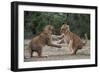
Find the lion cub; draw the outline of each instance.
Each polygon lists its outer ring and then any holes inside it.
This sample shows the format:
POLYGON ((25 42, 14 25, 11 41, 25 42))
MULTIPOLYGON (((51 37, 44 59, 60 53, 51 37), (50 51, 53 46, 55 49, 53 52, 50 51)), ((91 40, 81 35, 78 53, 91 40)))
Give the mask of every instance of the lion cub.
POLYGON ((75 55, 78 49, 82 49, 82 48, 87 42, 87 35, 85 34, 86 41, 83 43, 83 42, 80 38, 80 37, 70 31, 69 26, 70 25, 64 24, 63 24, 60 31, 61 35, 59 38, 62 39, 59 43, 59 44, 63 42, 68 44, 68 47, 71 51, 71 55, 75 55))
POLYGON ((37 36, 33 38, 29 44, 28 48, 27 49, 29 52, 31 58, 33 56, 31 55, 35 52, 39 53, 38 54, 38 57, 44 57, 46 56, 42 56, 42 50, 45 45, 48 45, 49 46, 61 48, 61 46, 56 44, 54 44, 51 42, 51 38, 53 30, 53 26, 49 25, 45 26, 45 27, 41 33, 37 36))

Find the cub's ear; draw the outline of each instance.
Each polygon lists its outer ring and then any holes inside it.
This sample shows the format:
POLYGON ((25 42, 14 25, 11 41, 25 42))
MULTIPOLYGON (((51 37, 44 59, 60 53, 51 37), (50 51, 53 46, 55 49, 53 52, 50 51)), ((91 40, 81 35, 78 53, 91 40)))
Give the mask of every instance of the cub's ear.
POLYGON ((68 22, 63 22, 63 26, 64 24, 69 25, 71 24, 68 22))
POLYGON ((70 25, 70 22, 67 22, 67 25, 70 25))
POLYGON ((63 22, 63 24, 67 24, 67 22, 63 22))
POLYGON ((61 23, 64 24, 65 24, 65 22, 61 23))
POLYGON ((68 22, 67 25, 70 25, 68 22))

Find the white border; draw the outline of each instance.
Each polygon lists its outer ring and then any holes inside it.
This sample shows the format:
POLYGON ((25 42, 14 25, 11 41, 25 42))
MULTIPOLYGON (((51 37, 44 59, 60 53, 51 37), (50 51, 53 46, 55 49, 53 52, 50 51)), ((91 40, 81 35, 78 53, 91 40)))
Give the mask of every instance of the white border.
POLYGON ((18 41, 19 39, 18 46, 19 44, 18 49, 18 68, 28 68, 43 67, 58 66, 66 66, 64 65, 68 66, 73 65, 78 65, 95 64, 95 10, 91 9, 87 9, 75 8, 69 8, 65 7, 67 8, 56 7, 52 7, 40 6, 36 6, 32 5, 32 6, 23 5, 19 5, 18 8, 18 22, 19 20, 18 25, 18 36, 19 34, 18 39, 19 37, 18 41), (91 19, 89 20, 91 20, 90 24, 91 22, 90 28, 91 26, 91 45, 90 43, 91 47, 91 57, 90 59, 74 60, 68 60, 52 61, 48 61, 32 62, 24 62, 24 49, 23 51, 24 45, 24 41, 23 43, 24 39, 24 11, 33 11, 48 12, 57 12, 72 13, 78 13, 89 14, 91 15, 91 19))

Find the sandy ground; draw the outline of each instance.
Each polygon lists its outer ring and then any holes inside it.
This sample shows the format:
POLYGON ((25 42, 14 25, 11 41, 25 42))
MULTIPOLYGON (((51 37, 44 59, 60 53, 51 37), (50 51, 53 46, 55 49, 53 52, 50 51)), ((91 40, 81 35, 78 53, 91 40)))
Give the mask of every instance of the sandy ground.
MULTIPOLYGON (((41 53, 45 56, 45 55, 49 57, 46 57, 41 58, 37 57, 37 53, 34 53, 32 58, 29 58, 29 54, 25 49, 24 53, 25 57, 28 57, 24 59, 25 62, 38 61, 46 61, 50 60, 48 61, 53 60, 65 60, 78 59, 89 59, 90 57, 90 43, 89 39, 86 45, 87 46, 82 47, 84 48, 80 50, 79 49, 76 55, 70 55, 70 50, 69 50, 67 45, 65 44, 61 44, 62 46, 62 48, 58 48, 49 46, 45 46, 43 49, 43 53, 41 53)), ((30 40, 26 39, 25 38, 24 44, 25 42, 25 47, 26 49, 30 40)), ((53 43, 57 43, 57 41, 53 41, 53 43)))

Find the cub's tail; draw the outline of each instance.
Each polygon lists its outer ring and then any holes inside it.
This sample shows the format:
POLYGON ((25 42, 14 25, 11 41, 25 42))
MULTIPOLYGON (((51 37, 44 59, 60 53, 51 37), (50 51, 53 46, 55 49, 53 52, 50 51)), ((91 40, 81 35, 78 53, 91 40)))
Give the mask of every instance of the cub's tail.
POLYGON ((85 38, 85 42, 84 40, 83 45, 86 45, 88 41, 88 38, 86 33, 84 34, 85 38))

